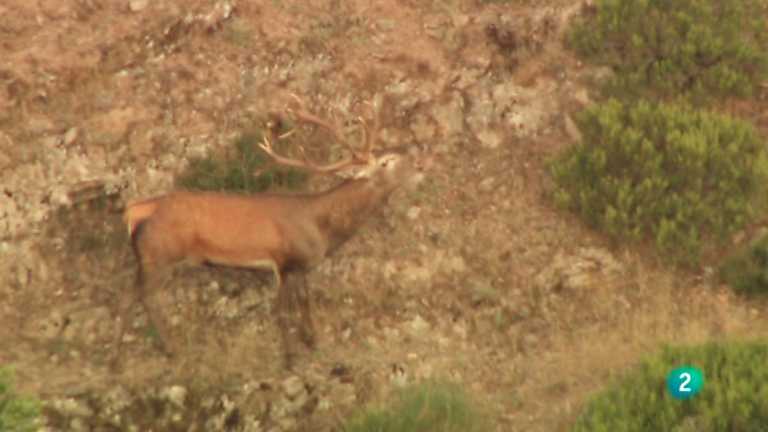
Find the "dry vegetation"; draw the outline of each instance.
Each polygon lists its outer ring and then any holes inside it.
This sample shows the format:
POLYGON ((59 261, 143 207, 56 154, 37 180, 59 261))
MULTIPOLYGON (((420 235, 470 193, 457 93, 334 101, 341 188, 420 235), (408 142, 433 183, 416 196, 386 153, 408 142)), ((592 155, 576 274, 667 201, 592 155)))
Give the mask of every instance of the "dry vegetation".
MULTIPOLYGON (((586 68, 563 49, 561 37, 567 18, 580 9, 576 1, 517 2, 513 1, 238 1, 46 1, 6 0, 0 7, 0 278, 0 364, 16 364, 18 388, 49 400, 87 400, 123 392, 146 392, 177 384, 217 395, 239 388, 239 425, 258 412, 265 430, 333 430, 353 410, 386 397, 398 382, 440 376, 458 382, 490 408, 498 431, 550 431, 567 429, 588 397, 615 375, 661 345, 768 336, 766 305, 736 298, 706 267, 695 271, 675 271, 642 247, 621 248, 585 228, 572 216, 556 211, 550 199, 546 160, 575 140, 569 113, 591 102, 588 84, 605 71, 586 68), (273 110, 285 106, 289 92, 301 94, 318 106, 332 105, 350 114, 362 100, 383 94, 384 144, 424 144, 438 152, 440 163, 419 190, 396 192, 387 210, 309 278, 319 333, 319 349, 301 354, 294 372, 281 369, 279 334, 270 313, 274 299, 268 276, 230 269, 179 269, 161 299, 185 348, 176 362, 167 362, 152 346, 152 335, 138 311, 120 374, 108 370, 114 299, 130 287, 134 262, 118 212, 124 200, 166 191, 188 159, 226 146, 273 110), (55 209, 89 179, 106 183, 106 196, 85 205, 55 209), (297 378, 307 398, 297 410, 277 413, 297 378)), ((766 132, 768 111, 765 105, 736 106, 766 132)))

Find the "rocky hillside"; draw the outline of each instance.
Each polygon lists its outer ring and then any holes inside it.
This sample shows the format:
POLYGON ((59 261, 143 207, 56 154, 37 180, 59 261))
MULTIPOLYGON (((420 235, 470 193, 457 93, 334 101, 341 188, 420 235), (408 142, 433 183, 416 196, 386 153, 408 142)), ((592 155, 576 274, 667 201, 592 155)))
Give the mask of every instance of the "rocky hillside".
POLYGON ((700 274, 671 272, 649 254, 613 247, 568 215, 556 212, 547 196, 546 160, 579 138, 570 114, 591 102, 590 85, 608 72, 580 64, 561 44, 569 19, 582 10, 581 2, 565 0, 539 2, 471 0, 449 2, 184 0, 44 1, 6 0, 0 7, 0 362, 15 365, 19 388, 45 400, 46 430, 149 430, 336 431, 347 415, 369 404, 382 402, 398 386, 434 376, 459 382, 493 411, 497 431, 552 431, 567 428, 588 396, 619 371, 664 343, 686 343, 721 337, 766 335, 766 313, 735 299, 706 272, 700 274), (138 309, 125 340, 123 367, 118 373, 108 368, 116 300, 131 289, 135 263, 119 213, 124 201, 172 190, 174 177, 193 158, 226 148, 238 135, 261 125, 269 112, 283 110, 294 92, 316 109, 332 107, 341 117, 354 118, 365 100, 381 101, 381 146, 426 146, 438 155, 438 162, 419 189, 397 191, 387 208, 309 278, 320 339, 317 350, 302 352, 293 371, 282 369, 279 334, 271 314, 275 297, 268 276, 234 269, 179 268, 156 301, 164 306, 183 350, 175 361, 167 361, 154 347, 144 312, 138 309))

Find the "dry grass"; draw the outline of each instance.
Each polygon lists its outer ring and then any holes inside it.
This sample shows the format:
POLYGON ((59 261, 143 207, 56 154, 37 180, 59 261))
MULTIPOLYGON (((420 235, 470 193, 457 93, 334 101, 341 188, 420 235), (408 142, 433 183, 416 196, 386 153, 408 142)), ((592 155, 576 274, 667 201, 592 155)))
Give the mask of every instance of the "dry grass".
MULTIPOLYGON (((568 215, 555 213, 545 195, 544 159, 569 142, 555 126, 546 133, 490 150, 466 143, 429 142, 446 150, 426 188, 397 194, 385 216, 372 221, 327 264, 310 275, 319 339, 318 351, 301 354, 297 371, 327 380, 328 372, 340 362, 350 370, 357 405, 384 400, 391 385, 393 364, 402 368, 409 380, 443 375, 464 384, 472 394, 486 394, 499 430, 564 431, 587 399, 614 375, 665 343, 693 343, 705 340, 766 336, 768 327, 764 304, 747 303, 692 273, 680 273, 658 265, 650 255, 614 250, 568 215), (597 280, 583 290, 534 295, 535 277, 550 265, 558 252, 568 255, 587 245, 612 250, 625 269, 620 278, 597 280), (461 259, 465 269, 436 271, 425 283, 402 278, 407 272, 431 267, 439 256, 461 259), (478 190, 479 182, 494 175, 499 185, 491 191, 478 190), (417 315, 430 326, 423 334, 412 330, 417 315), (412 206, 422 209, 416 220, 406 216, 412 206)), ((181 362, 166 363, 139 329, 132 330, 123 372, 113 376, 103 364, 114 322, 107 306, 130 287, 134 262, 118 214, 93 213, 53 222, 36 256, 50 268, 46 282, 36 274, 29 289, 12 288, 0 298, 0 363, 17 363, 20 390, 49 396, 99 390, 121 383, 136 388, 195 379, 220 387, 233 380, 278 381, 289 374, 281 368, 279 335, 269 312, 274 296, 267 278, 237 271, 179 269, 160 300, 180 321, 176 332, 182 343, 181 362), (233 320, 217 314, 217 301, 234 301, 253 290, 264 302, 233 320), (60 314, 72 320, 58 333, 39 330, 60 314), (91 309, 87 316, 65 308, 75 303, 91 309), (205 291, 212 280, 232 291, 205 291)), ((237 20, 224 33, 190 32, 181 46, 163 62, 142 64, 143 72, 122 77, 108 93, 103 86, 104 71, 80 72, 57 63, 51 74, 63 70, 83 74, 68 87, 49 87, 48 98, 67 102, 46 104, 25 100, 30 113, 40 109, 61 123, 94 121, 100 111, 127 104, 140 110, 134 129, 162 125, 162 136, 175 150, 182 138, 225 137, 242 128, 247 112, 266 112, 273 100, 264 96, 307 87, 319 77, 297 75, 287 84, 256 82, 252 88, 240 70, 285 63, 288 50, 312 28, 323 38, 311 48, 333 56, 335 64, 321 75, 324 94, 371 95, 401 72, 405 78, 432 82, 436 93, 447 87, 458 58, 437 39, 423 35, 422 16, 443 11, 420 2, 347 2, 357 17, 393 20, 398 27, 370 45, 345 38, 373 31, 354 20, 325 29, 294 1, 242 4, 237 20), (76 106, 82 120, 67 109, 76 106)), ((102 40, 110 47, 128 46, 133 39, 123 38, 159 28, 170 12, 159 12, 151 23, 107 6, 84 18, 119 25, 102 40)), ((540 75, 556 70, 543 63, 555 58, 570 70, 577 70, 567 54, 555 48, 542 57, 533 56, 515 73, 540 75)), ((474 18, 486 13, 529 13, 517 1, 477 7, 477 2, 457 2, 453 10, 474 18)), ((383 119, 392 137, 407 136, 408 118, 393 110, 383 119)), ((466 52, 488 55, 481 26, 469 27, 466 52)), ((332 424, 356 407, 340 404, 329 411, 312 414, 316 424, 332 424)), ((90 128, 83 135, 84 152, 105 145, 90 128)), ((13 126, 0 125, 15 141, 29 134, 14 116, 13 126)), ((70 37, 92 43, 88 23, 72 27, 70 37)), ((39 55, 77 60, 78 53, 40 50, 39 55)), ((110 144, 112 149, 129 147, 131 134, 110 144)), ((60 28, 49 24, 42 29, 52 38, 60 28)), ((557 7, 574 3, 560 0, 547 3, 557 7)))

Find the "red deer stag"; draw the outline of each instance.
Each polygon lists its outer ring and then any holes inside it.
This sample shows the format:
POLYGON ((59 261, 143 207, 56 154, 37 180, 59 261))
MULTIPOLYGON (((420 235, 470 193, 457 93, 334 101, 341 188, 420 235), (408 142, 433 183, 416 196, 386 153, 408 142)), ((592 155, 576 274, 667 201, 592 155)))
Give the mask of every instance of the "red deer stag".
POLYGON ((350 158, 325 166, 316 165, 305 157, 300 161, 275 154, 269 137, 259 146, 279 164, 307 169, 316 173, 337 173, 346 168, 358 167, 356 174, 332 189, 313 194, 285 194, 263 193, 247 195, 207 192, 177 191, 162 196, 128 203, 124 215, 138 264, 134 294, 120 299, 118 314, 120 322, 116 329, 113 365, 119 357, 125 328, 130 318, 130 310, 137 298, 143 305, 153 326, 157 329, 164 352, 170 356, 173 352, 169 345, 168 330, 161 311, 146 300, 158 286, 158 275, 180 261, 272 271, 278 291, 276 308, 277 323, 281 331, 288 368, 294 353, 288 322, 287 307, 294 302, 299 304, 301 319, 299 334, 307 346, 314 346, 314 327, 310 313, 309 296, 306 291, 305 274, 350 238, 394 190, 405 183, 417 183, 433 160, 431 156, 390 149, 374 154, 372 148, 378 129, 378 112, 374 116, 374 126, 371 132, 361 117, 363 149, 355 151, 343 138, 338 124, 320 118, 308 112, 296 96, 299 109, 288 109, 298 121, 308 123, 327 130, 353 153, 350 158))

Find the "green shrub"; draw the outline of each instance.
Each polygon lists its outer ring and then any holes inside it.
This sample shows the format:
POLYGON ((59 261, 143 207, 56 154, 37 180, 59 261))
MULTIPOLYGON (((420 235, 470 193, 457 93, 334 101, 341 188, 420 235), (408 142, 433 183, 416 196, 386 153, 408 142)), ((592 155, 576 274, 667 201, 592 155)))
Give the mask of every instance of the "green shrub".
POLYGON ((569 148, 549 166, 555 182, 554 200, 560 205, 575 211, 593 226, 606 231, 614 239, 652 239, 662 252, 684 264, 696 264, 704 242, 712 238, 721 241, 745 224, 755 212, 759 203, 756 199, 768 178, 768 160, 765 149, 753 127, 744 121, 710 113, 693 111, 679 106, 641 102, 632 105, 611 100, 581 112, 576 122, 583 135, 583 142, 569 148))
POLYGON ((343 432, 470 432, 491 430, 487 417, 483 415, 459 386, 442 382, 431 381, 413 385, 400 390, 396 402, 386 409, 370 409, 352 418, 343 428, 343 432))
POLYGON ((607 390, 596 396, 587 406, 572 428, 574 432, 654 431, 701 432, 728 431, 765 431, 768 423, 768 344, 761 342, 748 343, 713 343, 692 347, 665 347, 661 354, 646 359, 637 367, 619 379, 607 390), (670 371, 682 365, 692 365, 703 371, 705 381, 700 393, 688 400, 680 401, 673 398, 666 389, 666 378, 670 371))
POLYGON ((611 67, 616 74, 605 83, 607 92, 614 96, 690 97, 698 102, 727 95, 749 96, 768 72, 768 29, 766 25, 766 0, 741 0, 737 1, 705 0, 596 0, 596 10, 584 15, 583 19, 574 26, 568 36, 569 44, 575 51, 587 59, 611 67))
POLYGON ((273 164, 270 159, 258 146, 262 137, 260 133, 249 133, 243 135, 234 142, 233 155, 215 156, 191 159, 186 170, 177 177, 177 185, 186 189, 209 191, 227 191, 247 193, 262 192, 273 186, 292 188, 298 187, 306 181, 307 175, 301 171, 273 164))
POLYGON ((720 271, 721 278, 738 292, 749 295, 764 295, 768 294, 768 236, 763 236, 754 242, 748 245, 744 248, 729 256, 721 266, 720 271))
POLYGON ((13 389, 13 385, 12 372, 6 367, 0 367, 0 431, 5 431, 24 432, 37 430, 37 420, 40 411, 39 402, 31 398, 24 397, 17 394, 13 389))

